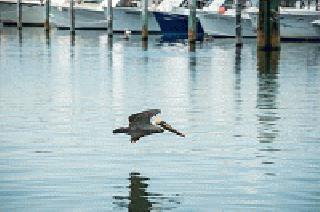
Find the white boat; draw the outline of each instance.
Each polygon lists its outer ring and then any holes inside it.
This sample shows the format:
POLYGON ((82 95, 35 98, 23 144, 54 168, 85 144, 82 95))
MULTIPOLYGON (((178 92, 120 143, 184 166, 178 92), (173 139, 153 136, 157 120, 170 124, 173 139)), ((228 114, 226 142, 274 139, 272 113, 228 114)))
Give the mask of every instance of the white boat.
MULTIPOLYGON (((235 37, 235 21, 236 13, 235 8, 226 9, 223 5, 225 2, 225 0, 214 0, 209 6, 205 7, 200 11, 198 16, 205 32, 210 35, 217 37, 235 37)), ((256 33, 252 26, 251 19, 246 12, 246 10, 242 10, 241 18, 242 34, 243 37, 256 37, 256 33)))
MULTIPOLYGON (((77 1, 74 7, 75 17, 75 29, 107 29, 107 24, 106 20, 104 16, 104 12, 101 4, 97 3, 80 3, 79 5, 77 1)), ((51 21, 54 26, 58 28, 70 28, 69 7, 69 3, 68 1, 51 7, 51 21)))
MULTIPOLYGON (((198 16, 205 32, 206 33, 210 35, 212 35, 216 37, 235 37, 235 9, 230 9, 223 13, 225 14, 220 14, 217 12, 209 12, 204 11, 199 14, 198 16)), ((245 37, 256 37, 256 33, 252 25, 251 20, 251 19, 248 14, 244 13, 243 12, 241 16, 242 36, 245 37)))
MULTIPOLYGON (((113 2, 113 28, 114 32, 123 32, 128 30, 134 33, 136 32, 140 32, 142 28, 141 17, 141 8, 139 0, 138 2, 137 0, 136 4, 128 5, 120 4, 122 3, 118 0, 114 1, 113 2)), ((149 1, 149 5, 148 22, 148 29, 149 33, 160 33, 160 28, 154 17, 153 13, 150 11, 155 10, 156 5, 152 5, 150 0, 149 1)), ((107 0, 103 1, 103 7, 105 15, 105 19, 107 19, 108 13, 107 0)))
MULTIPOLYGON (((24 25, 37 26, 43 26, 43 25, 45 21, 45 8, 43 4, 42 5, 40 1, 23 1, 22 6, 22 22, 24 25)), ((17 21, 17 1, 13 1, 9 0, 4 1, 0 0, 0 22, 4 25, 15 25, 17 21)))
MULTIPOLYGON (((318 19, 319 19, 320 15, 320 11, 316 11, 314 7, 309 8, 311 9, 304 8, 306 9, 286 8, 280 8, 280 35, 282 39, 318 40, 320 39, 320 34, 318 29, 314 26, 313 22, 318 19)), ((253 8, 247 12, 252 20, 252 24, 255 30, 257 28, 258 18, 258 8, 253 8)))

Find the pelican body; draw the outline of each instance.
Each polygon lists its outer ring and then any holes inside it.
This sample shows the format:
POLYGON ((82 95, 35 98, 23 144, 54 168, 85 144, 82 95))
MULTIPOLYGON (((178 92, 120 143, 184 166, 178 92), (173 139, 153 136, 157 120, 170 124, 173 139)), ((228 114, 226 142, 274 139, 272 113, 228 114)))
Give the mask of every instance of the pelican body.
POLYGON ((162 112, 161 111, 160 109, 151 109, 149 110, 143 111, 139 113, 133 114, 129 116, 129 126, 127 127, 121 127, 117 129, 113 130, 113 133, 125 133, 131 136, 131 143, 135 143, 136 142, 142 137, 156 133, 163 133, 165 129, 166 130, 167 130, 174 133, 182 137, 186 137, 183 133, 179 132, 171 127, 170 125, 163 121, 157 116, 155 120, 155 125, 151 123, 151 118, 162 112), (160 126, 155 126, 158 125, 160 126))

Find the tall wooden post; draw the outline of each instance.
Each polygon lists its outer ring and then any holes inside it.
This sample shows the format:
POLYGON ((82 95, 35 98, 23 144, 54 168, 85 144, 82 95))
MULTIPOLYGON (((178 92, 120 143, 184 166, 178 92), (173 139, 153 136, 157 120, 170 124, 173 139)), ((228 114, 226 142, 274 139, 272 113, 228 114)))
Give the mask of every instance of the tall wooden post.
POLYGON ((113 37, 113 13, 112 0, 108 0, 107 15, 107 33, 109 38, 113 37))
POLYGON ((142 40, 148 40, 148 0, 142 0, 142 40))
POLYGON ((17 0, 17 27, 20 31, 22 28, 22 4, 21 0, 17 0))
POLYGON ((280 35, 279 12, 279 0, 260 0, 259 3, 259 15, 257 33, 257 44, 258 50, 271 51, 276 50, 280 50, 280 35))
POLYGON ((49 22, 50 8, 50 0, 46 0, 46 14, 44 26, 46 31, 49 31, 49 26, 50 28, 49 24, 50 26, 49 22))
POLYGON ((196 40, 196 0, 188 0, 189 11, 188 24, 188 38, 189 44, 190 46, 195 44, 196 40))
POLYGON ((235 27, 236 25, 235 29, 236 37, 235 35, 236 42, 236 46, 242 46, 243 42, 242 44, 242 35, 241 18, 241 11, 242 7, 241 0, 236 0, 236 22, 235 27))
POLYGON ((317 0, 315 0, 316 7, 316 11, 320 11, 319 10, 320 5, 319 7, 319 1, 317 0))
POLYGON ((70 34, 73 35, 75 34, 75 19, 74 4, 74 0, 70 0, 69 12, 70 24, 70 34))

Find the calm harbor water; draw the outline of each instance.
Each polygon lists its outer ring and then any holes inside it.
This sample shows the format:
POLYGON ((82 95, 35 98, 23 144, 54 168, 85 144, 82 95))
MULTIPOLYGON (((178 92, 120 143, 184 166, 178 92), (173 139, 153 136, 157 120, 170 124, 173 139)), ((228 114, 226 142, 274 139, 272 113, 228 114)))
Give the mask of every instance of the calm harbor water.
POLYGON ((189 53, 187 45, 163 41, 157 36, 151 36, 148 46, 143 46, 138 35, 126 40, 122 39, 120 35, 116 35, 111 46, 104 31, 79 31, 72 46, 67 31, 52 31, 48 39, 42 29, 24 28, 20 37, 15 28, 2 28, 0 37, 0 211, 79 211, 162 211, 166 210, 181 211, 256 211, 320 211, 320 43, 282 43, 280 54, 262 55, 257 53, 254 39, 245 40, 242 50, 236 52, 233 39, 223 39, 198 44, 196 53, 189 53), (112 135, 113 128, 127 125, 129 115, 150 108, 162 108, 162 118, 187 135, 185 139, 169 133, 153 135, 143 138, 136 144, 131 144, 127 135, 112 135))

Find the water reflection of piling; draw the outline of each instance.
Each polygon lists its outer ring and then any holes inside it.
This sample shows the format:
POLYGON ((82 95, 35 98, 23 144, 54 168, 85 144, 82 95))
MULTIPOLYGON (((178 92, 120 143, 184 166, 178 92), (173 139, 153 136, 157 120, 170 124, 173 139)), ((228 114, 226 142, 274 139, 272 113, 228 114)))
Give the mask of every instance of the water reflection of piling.
POLYGON ((45 30, 45 35, 46 43, 49 48, 50 45, 50 31, 49 30, 45 30))
POLYGON ((258 85, 257 100, 258 116, 257 114, 259 124, 258 127, 258 139, 260 143, 273 143, 277 136, 278 132, 276 126, 276 122, 279 118, 277 114, 277 110, 278 106, 277 101, 278 87, 278 70, 279 52, 277 51, 270 52, 258 51, 258 58, 257 63, 258 71, 258 85))
POLYGON ((241 67, 241 52, 242 48, 241 46, 237 46, 235 49, 235 73, 238 74, 240 73, 241 67))
POLYGON ((46 31, 49 31, 50 27, 49 19, 50 11, 50 0, 46 0, 46 8, 45 6, 46 10, 45 17, 45 21, 44 26, 46 31))
POLYGON ((265 73, 266 74, 273 74, 273 75, 277 74, 278 70, 278 65, 280 57, 280 52, 276 51, 272 52, 264 51, 257 51, 257 66, 259 74, 260 75, 265 73))
MULTIPOLYGON (((195 44, 196 40, 196 2, 198 1, 194 0, 188 0, 189 9, 188 26, 188 38, 189 44, 190 46, 195 44)), ((194 47, 196 46, 194 46, 191 48, 189 48, 193 50, 195 49, 194 47)))
POLYGON ((18 30, 17 32, 18 36, 18 40, 20 48, 22 45, 22 41, 23 37, 22 34, 22 30, 18 30))
POLYGON ((141 14, 142 21, 141 19, 142 23, 142 40, 144 41, 148 40, 148 0, 142 0, 142 12, 141 10, 142 16, 141 14))
POLYGON ((142 40, 142 47, 143 51, 147 51, 148 49, 148 41, 146 40, 142 40))
POLYGON ((75 35, 76 34, 72 33, 70 35, 70 45, 73 46, 75 45, 75 35))
POLYGON ((257 33, 257 45, 259 50, 271 51, 280 49, 280 35, 279 12, 279 0, 260 0, 259 3, 259 15, 257 33))
POLYGON ((113 36, 113 13, 112 0, 108 0, 107 16, 107 33, 109 38, 113 36))
POLYGON ((241 0, 236 0, 236 22, 235 27, 236 25, 235 32, 236 36, 235 38, 236 42, 236 46, 242 46, 242 36, 241 19, 241 11, 242 7, 241 0))
POLYGON ((17 27, 20 31, 22 28, 22 3, 21 1, 23 0, 17 0, 17 27))

